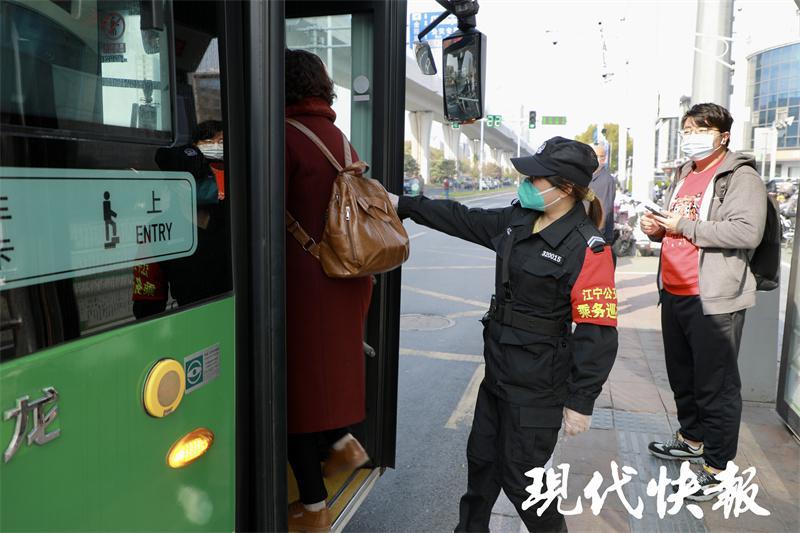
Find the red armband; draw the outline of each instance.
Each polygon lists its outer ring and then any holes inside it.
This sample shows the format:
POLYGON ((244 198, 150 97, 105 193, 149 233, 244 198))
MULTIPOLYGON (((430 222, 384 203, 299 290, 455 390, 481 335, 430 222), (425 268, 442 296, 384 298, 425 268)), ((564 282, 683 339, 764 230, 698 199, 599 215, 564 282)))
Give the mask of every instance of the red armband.
POLYGON ((571 291, 572 317, 574 323, 590 323, 599 325, 617 327, 617 299, 614 276, 614 265, 610 247, 606 245, 602 253, 594 253, 590 247, 586 249, 583 265, 579 275, 571 291))

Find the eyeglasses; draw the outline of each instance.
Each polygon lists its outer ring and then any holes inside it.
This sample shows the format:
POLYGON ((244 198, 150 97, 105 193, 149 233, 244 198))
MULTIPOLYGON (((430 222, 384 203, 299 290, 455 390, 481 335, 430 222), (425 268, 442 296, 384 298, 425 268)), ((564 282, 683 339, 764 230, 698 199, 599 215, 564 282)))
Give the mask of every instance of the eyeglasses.
POLYGON ((719 132, 719 130, 715 128, 704 128, 688 129, 688 128, 679 132, 679 136, 683 137, 694 134, 705 134, 715 132, 719 132))

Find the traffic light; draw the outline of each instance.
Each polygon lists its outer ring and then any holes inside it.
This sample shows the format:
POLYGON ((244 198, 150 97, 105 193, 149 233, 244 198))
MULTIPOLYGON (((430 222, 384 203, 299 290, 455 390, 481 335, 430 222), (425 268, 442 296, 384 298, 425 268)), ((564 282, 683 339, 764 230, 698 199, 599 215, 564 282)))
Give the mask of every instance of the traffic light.
POLYGON ((529 114, 529 129, 535 129, 536 127, 536 111, 530 111, 529 114))

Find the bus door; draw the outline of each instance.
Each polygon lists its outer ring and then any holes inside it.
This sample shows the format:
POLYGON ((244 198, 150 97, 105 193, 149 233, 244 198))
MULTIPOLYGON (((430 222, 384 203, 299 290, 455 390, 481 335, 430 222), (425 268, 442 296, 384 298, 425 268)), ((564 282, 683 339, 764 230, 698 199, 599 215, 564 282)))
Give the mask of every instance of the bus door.
POLYGON ((199 2, 188 8, 159 1, 41 0, 3 0, 0 4, 0 254, 0 450, 0 530, 232 530, 235 526, 235 326, 231 266, 230 194, 225 170, 216 3, 199 2))
MULTIPOLYGON (((399 191, 401 186, 405 72, 405 2, 352 1, 348 2, 287 2, 286 7, 286 47, 292 49, 303 49, 318 55, 324 62, 334 82, 336 97, 333 108, 337 116, 336 124, 349 138, 362 160, 370 164, 370 177, 378 179, 390 190, 399 191)), ((335 529, 342 528, 385 467, 394 467, 396 425, 400 271, 379 276, 374 290, 365 340, 374 351, 366 354, 367 386, 367 420, 354 429, 373 461, 367 467, 326 481, 335 529)), ((298 499, 296 484, 289 469, 289 502, 298 499)))

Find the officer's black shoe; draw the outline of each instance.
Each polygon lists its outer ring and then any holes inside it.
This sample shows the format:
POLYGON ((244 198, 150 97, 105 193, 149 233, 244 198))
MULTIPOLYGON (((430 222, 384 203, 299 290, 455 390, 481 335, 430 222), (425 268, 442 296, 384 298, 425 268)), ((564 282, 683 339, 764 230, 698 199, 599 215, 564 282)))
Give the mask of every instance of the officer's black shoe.
POLYGON ((688 460, 692 462, 698 462, 702 460, 703 452, 703 445, 701 444, 696 448, 687 443, 679 432, 676 432, 675 438, 665 442, 651 442, 648 447, 648 451, 653 455, 660 458, 670 460, 688 460))

